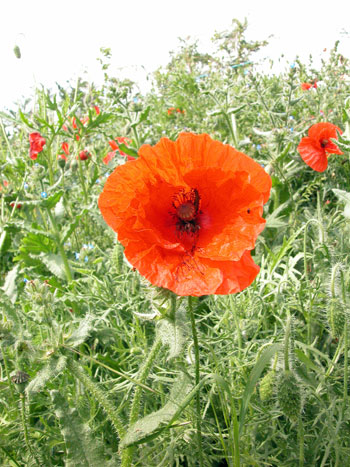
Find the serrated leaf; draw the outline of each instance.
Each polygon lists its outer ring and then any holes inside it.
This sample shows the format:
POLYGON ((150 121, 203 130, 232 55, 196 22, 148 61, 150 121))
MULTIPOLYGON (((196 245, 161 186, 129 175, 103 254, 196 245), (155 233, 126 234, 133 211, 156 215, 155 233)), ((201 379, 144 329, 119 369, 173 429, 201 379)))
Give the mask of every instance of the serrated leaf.
POLYGON ((76 347, 83 343, 89 337, 91 332, 93 328, 92 324, 93 318, 89 315, 88 315, 80 322, 79 326, 66 341, 65 343, 70 346, 76 347))
POLYGON ((63 190, 61 190, 50 196, 46 199, 42 201, 42 205, 44 208, 51 209, 56 206, 56 205, 60 200, 64 193, 63 190))
POLYGON ((139 420, 130 427, 127 432, 121 443, 122 446, 128 446, 141 443, 159 430, 166 424, 171 421, 183 401, 189 393, 192 387, 191 381, 187 375, 181 374, 175 381, 170 392, 168 402, 159 410, 154 412, 139 420))
POLYGON ((60 279, 66 279, 66 275, 65 270, 64 263, 61 256, 56 254, 50 253, 48 254, 41 254, 39 257, 40 261, 48 268, 50 272, 60 279))
POLYGON ((75 408, 71 408, 65 398, 57 391, 51 391, 50 393, 56 416, 59 420, 67 451, 66 463, 66 467, 99 467, 103 466, 110 467, 117 465, 117 460, 113 459, 108 460, 102 443, 91 430, 87 424, 82 421, 80 416, 75 408))
POLYGON ((3 285, 2 289, 9 298, 11 302, 12 303, 16 302, 17 294, 16 277, 17 279, 19 265, 16 265, 6 276, 4 285, 3 285))
POLYGON ((20 109, 19 110, 19 114, 20 118, 24 124, 28 126, 28 127, 33 129, 34 127, 34 125, 28 121, 28 120, 20 109))
POLYGON ((188 322, 186 318, 186 314, 182 312, 177 312, 174 320, 169 319, 165 318, 157 322, 157 334, 161 340, 163 345, 169 346, 169 354, 168 359, 170 359, 179 356, 184 349, 186 343, 188 339, 189 331, 188 322))
POLYGON ((40 370, 36 376, 28 385, 26 389, 27 393, 30 395, 34 393, 38 392, 43 389, 48 381, 53 379, 61 373, 66 367, 67 359, 65 356, 60 356, 59 358, 51 357, 48 363, 40 370))
POLYGON ((151 109, 151 107, 149 104, 142 112, 138 120, 138 123, 140 123, 144 121, 148 118, 149 113, 151 109))

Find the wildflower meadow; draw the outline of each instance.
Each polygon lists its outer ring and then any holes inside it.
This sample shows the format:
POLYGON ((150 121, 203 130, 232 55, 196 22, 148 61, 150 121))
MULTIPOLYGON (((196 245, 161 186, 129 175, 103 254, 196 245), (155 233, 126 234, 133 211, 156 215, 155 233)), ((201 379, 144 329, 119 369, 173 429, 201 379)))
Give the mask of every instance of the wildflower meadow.
POLYGON ((338 52, 338 43, 325 54, 320 67, 296 59, 277 75, 259 71, 254 56, 264 51, 265 41, 248 41, 245 36, 247 24, 233 20, 231 28, 215 35, 213 53, 201 53, 196 42, 183 41, 166 66, 149 75, 150 90, 142 93, 135 81, 117 78, 110 63, 111 49, 103 48, 99 59, 105 76, 102 86, 80 80, 50 90, 38 86, 33 95, 0 114, 0 465, 49 467, 176 466, 274 466, 350 466, 349 336, 350 266, 350 60, 338 52))

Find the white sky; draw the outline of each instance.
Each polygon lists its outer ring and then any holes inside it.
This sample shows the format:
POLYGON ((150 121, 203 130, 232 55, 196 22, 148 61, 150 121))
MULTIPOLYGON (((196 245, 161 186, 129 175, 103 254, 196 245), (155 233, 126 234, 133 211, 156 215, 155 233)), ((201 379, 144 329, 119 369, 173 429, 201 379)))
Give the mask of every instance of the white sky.
POLYGON ((0 11, 0 110, 22 96, 31 97, 31 88, 35 83, 53 86, 56 81, 63 85, 68 80, 74 79, 85 70, 89 79, 101 83, 102 75, 97 59, 100 55, 100 47, 111 47, 113 58, 109 73, 124 75, 136 80, 143 80, 145 75, 142 66, 151 71, 168 62, 169 52, 179 46, 178 37, 198 38, 205 48, 215 32, 228 28, 233 18, 248 19, 248 39, 264 39, 274 35, 263 54, 276 60, 283 52, 290 62, 298 55, 305 61, 311 52, 317 63, 321 55, 325 57, 337 38, 341 40, 340 49, 345 56, 350 57, 350 0, 244 0, 171 0, 93 0, 2 0, 0 11), (15 57, 13 49, 16 44, 20 47, 22 55, 20 60, 15 57))

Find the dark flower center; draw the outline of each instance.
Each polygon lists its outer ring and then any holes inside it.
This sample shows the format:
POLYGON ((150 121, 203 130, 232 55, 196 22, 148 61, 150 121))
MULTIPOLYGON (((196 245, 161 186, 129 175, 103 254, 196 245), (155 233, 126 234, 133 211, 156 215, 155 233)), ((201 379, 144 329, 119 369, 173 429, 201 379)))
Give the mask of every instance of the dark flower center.
POLYGON ((320 142, 322 148, 325 148, 329 141, 326 139, 322 139, 320 142))
POLYGON ((191 189, 188 191, 182 190, 173 196, 172 206, 175 210, 175 213, 171 213, 175 220, 176 229, 180 236, 185 233, 192 235, 197 235, 200 228, 198 220, 198 216, 200 213, 200 197, 197 189, 191 189))
POLYGON ((194 204, 187 202, 182 204, 177 208, 177 215, 181 220, 185 221, 189 221, 193 220, 196 215, 196 209, 194 205, 194 204))

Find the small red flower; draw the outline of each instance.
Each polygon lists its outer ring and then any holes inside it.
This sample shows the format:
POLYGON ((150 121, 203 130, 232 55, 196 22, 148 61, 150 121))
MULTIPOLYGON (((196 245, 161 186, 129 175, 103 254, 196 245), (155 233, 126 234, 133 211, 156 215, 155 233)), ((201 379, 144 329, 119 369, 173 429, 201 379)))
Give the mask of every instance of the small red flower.
POLYGON ((100 108, 96 105, 94 105, 93 108, 94 108, 97 115, 101 114, 100 113, 100 108))
POLYGON ((43 146, 46 144, 46 140, 38 132, 34 132, 29 135, 30 149, 30 158, 33 160, 37 159, 37 155, 43 150, 43 146))
POLYGON ((326 170, 328 163, 328 154, 343 154, 337 145, 331 141, 331 138, 337 139, 337 130, 341 135, 342 131, 336 125, 326 122, 320 122, 311 126, 308 132, 308 137, 302 138, 298 148, 297 148, 304 162, 317 172, 322 172, 326 170))
POLYGON ((65 143, 62 143, 61 147, 62 149, 66 155, 69 155, 69 148, 68 143, 64 142, 65 143))
POLYGON ((84 151, 81 151, 77 157, 78 160, 78 157, 83 161, 88 159, 91 158, 91 154, 86 150, 82 150, 84 151))
POLYGON ((11 208, 17 207, 15 208, 17 209, 21 209, 22 207, 23 206, 19 203, 11 202, 10 204, 11 208))
POLYGON ((175 111, 175 108, 173 107, 169 108, 168 108, 167 112, 169 116, 170 115, 175 111))

